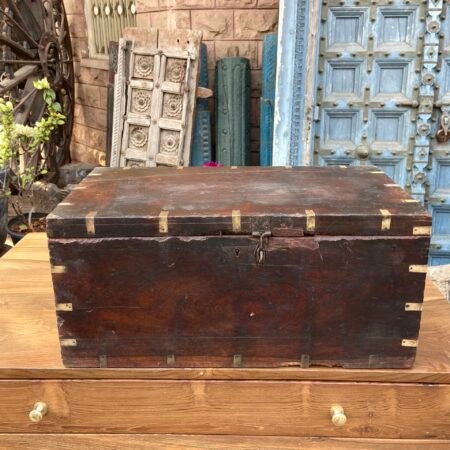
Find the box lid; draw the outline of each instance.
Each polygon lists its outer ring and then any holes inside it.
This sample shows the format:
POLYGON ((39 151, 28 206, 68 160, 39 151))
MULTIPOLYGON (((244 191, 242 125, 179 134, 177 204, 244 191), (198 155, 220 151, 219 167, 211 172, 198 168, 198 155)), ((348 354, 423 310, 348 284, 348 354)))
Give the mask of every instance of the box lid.
POLYGON ((425 209, 376 167, 315 167, 277 168, 243 167, 236 168, 96 168, 48 217, 48 235, 52 238, 201 236, 226 234, 247 235, 269 232, 274 236, 297 237, 307 235, 404 236, 431 235, 431 218, 425 209))

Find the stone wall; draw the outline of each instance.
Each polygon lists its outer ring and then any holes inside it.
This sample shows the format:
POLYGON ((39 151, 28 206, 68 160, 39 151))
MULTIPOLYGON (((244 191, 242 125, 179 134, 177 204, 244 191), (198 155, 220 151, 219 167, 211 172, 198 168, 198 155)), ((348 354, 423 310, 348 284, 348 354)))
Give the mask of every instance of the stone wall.
POLYGON ((79 161, 104 165, 105 160, 106 140, 106 107, 107 97, 106 88, 108 77, 108 64, 106 59, 89 59, 88 46, 87 26, 84 13, 84 0, 64 0, 72 41, 74 55, 75 77, 75 104, 74 125, 71 149, 72 159, 79 161))
MULTIPOLYGON (((276 30, 278 19, 278 0, 137 0, 137 26, 161 28, 189 28, 201 30, 203 34, 203 39, 208 48, 208 63, 210 87, 214 87, 214 69, 216 60, 222 57, 237 55, 246 57, 251 61, 252 77, 252 161, 256 164, 258 160, 259 144, 259 104, 261 76, 262 34, 276 30)), ((64 0, 68 14, 71 31, 73 37, 76 56, 76 72, 77 78, 76 93, 75 124, 72 149, 73 158, 80 161, 104 163, 106 140, 106 96, 107 64, 105 60, 88 58, 87 29, 84 17, 84 5, 82 0, 64 0)), ((210 106, 213 108, 213 99, 210 106)))

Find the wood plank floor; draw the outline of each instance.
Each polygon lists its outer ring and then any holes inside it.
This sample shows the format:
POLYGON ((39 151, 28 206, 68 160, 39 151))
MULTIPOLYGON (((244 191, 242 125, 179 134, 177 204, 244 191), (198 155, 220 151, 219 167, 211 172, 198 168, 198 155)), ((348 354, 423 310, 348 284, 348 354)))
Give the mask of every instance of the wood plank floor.
POLYGON ((422 440, 402 440, 315 438, 264 437, 248 436, 204 436, 170 435, 107 435, 103 434, 93 435, 63 435, 59 434, 29 435, 0 435, 0 450, 34 450, 38 448, 45 449, 72 450, 90 450, 94 449, 113 450, 215 450, 354 450, 449 450, 450 441, 422 440))

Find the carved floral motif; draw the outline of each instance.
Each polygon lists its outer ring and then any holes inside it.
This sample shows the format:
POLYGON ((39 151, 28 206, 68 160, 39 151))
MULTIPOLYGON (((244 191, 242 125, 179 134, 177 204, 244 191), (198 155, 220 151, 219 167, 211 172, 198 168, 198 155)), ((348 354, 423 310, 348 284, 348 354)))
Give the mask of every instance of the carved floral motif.
POLYGON ((151 103, 151 91, 140 89, 133 89, 132 94, 132 111, 135 112, 144 114, 150 111, 151 103))
POLYGON ((130 130, 130 143, 132 147, 137 148, 144 148, 148 141, 148 130, 142 127, 132 127, 130 130))
POLYGON ((135 76, 142 78, 149 78, 153 75, 154 65, 154 61, 153 56, 145 55, 136 56, 135 63, 135 76))
POLYGON ((171 82, 180 83, 184 80, 185 76, 186 66, 186 60, 176 59, 168 59, 166 67, 166 80, 171 82))
POLYGON ((178 132, 175 132, 166 130, 162 130, 161 133, 161 152, 172 153, 174 153, 178 150, 180 137, 178 132))
POLYGON ((163 116, 172 119, 181 120, 182 116, 182 111, 183 107, 182 100, 182 96, 178 95, 170 94, 165 94, 164 97, 163 116))
POLYGON ((145 163, 144 161, 132 160, 127 160, 126 165, 128 167, 145 167, 145 163))

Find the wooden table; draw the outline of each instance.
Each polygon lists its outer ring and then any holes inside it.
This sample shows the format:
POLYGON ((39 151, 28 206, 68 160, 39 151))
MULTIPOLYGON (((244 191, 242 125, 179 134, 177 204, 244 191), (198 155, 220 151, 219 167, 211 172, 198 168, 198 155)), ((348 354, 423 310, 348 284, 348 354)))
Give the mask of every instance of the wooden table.
POLYGON ((61 363, 56 320, 45 235, 35 234, 28 237, 0 260, 0 449, 140 449, 188 448, 195 449, 361 449, 450 450, 450 305, 432 284, 428 282, 417 362, 413 370, 352 370, 319 368, 239 369, 65 369, 61 363), (40 423, 31 423, 28 414, 38 400, 48 405, 48 412, 40 423), (339 428, 331 423, 330 407, 341 404, 348 419, 347 424, 339 428))

